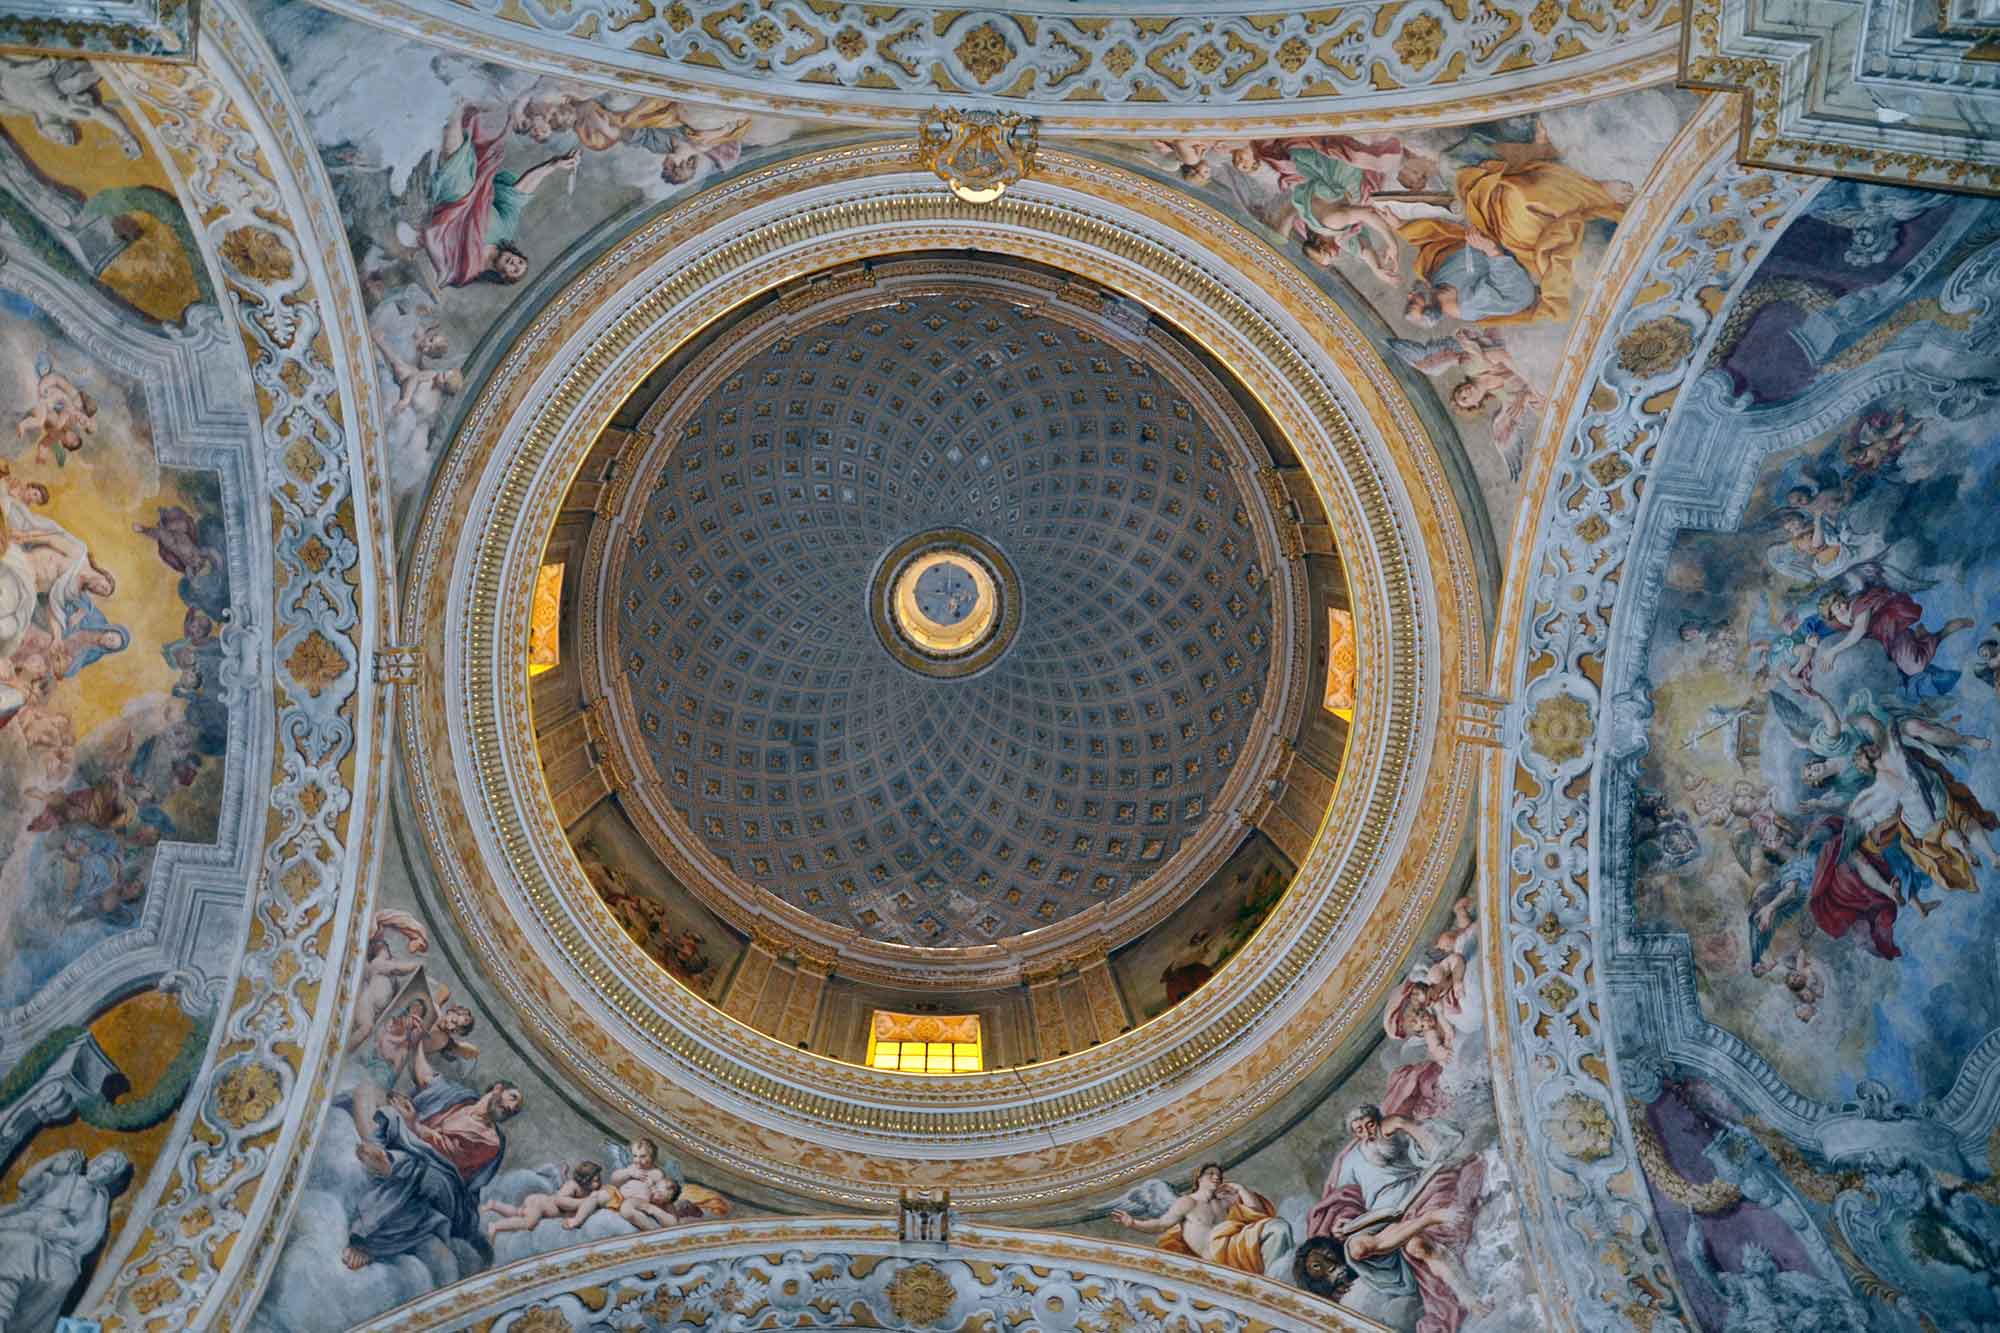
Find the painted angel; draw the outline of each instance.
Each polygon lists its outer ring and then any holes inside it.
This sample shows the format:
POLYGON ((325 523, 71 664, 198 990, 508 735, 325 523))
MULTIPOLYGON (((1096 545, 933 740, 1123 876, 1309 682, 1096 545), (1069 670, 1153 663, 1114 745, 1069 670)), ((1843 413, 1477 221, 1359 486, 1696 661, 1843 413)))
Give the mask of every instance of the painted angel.
POLYGON ((1546 398, 1530 386, 1515 367, 1498 334, 1466 327, 1451 336, 1421 341, 1392 337, 1390 347, 1407 363, 1431 376, 1441 375, 1458 368, 1467 376, 1448 391, 1452 407, 1469 415, 1488 415, 1492 422, 1493 442, 1508 470, 1510 479, 1518 479, 1528 428, 1546 405, 1546 398))
POLYGON ((610 1165, 596 1206, 586 1208, 564 1226, 574 1230, 597 1208, 609 1208, 640 1230, 725 1217, 732 1209, 725 1196, 704 1186, 689 1182, 679 1162, 659 1155, 656 1143, 648 1137, 637 1137, 625 1144, 606 1142, 605 1159, 610 1165))
POLYGON ((34 403, 17 423, 16 432, 19 439, 33 444, 37 464, 61 463, 67 454, 81 450, 85 440, 96 435, 98 407, 94 400, 70 378, 58 371, 48 350, 38 353, 35 365, 36 382, 34 403))
POLYGON ((360 990, 350 1031, 349 1051, 358 1050, 373 1035, 377 1025, 411 977, 421 970, 431 945, 428 928, 408 912, 384 908, 374 914, 366 947, 360 990), (401 939, 406 955, 398 957, 394 948, 394 941, 401 939))
POLYGON ((1172 1252, 1188 1254, 1237 1271, 1261 1275, 1277 1275, 1294 1247, 1291 1226, 1278 1215, 1277 1207, 1267 1196, 1228 1180, 1220 1163, 1201 1165, 1189 1192, 1181 1195, 1163 1180, 1148 1180, 1128 1191, 1111 1210, 1110 1217, 1125 1228, 1159 1236, 1158 1246, 1172 1252))

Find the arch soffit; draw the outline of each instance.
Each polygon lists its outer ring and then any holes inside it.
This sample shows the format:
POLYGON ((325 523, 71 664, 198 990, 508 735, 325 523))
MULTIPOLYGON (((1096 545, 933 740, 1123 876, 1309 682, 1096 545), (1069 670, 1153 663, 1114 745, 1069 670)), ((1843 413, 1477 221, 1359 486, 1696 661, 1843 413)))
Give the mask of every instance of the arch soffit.
POLYGON ((1758 260, 1823 183, 1811 178, 1742 166, 1733 159, 1740 113, 1733 99, 1713 98, 1691 120, 1640 191, 1601 268, 1599 297, 1574 328, 1527 476, 1494 643, 1493 690, 1515 701, 1505 712, 1502 744, 1487 754, 1478 842, 1483 918, 1498 927, 1488 936, 1486 988, 1496 1101, 1507 1151, 1525 1173, 1524 1206, 1543 1289, 1570 1294, 1560 1307, 1566 1328, 1619 1327, 1679 1298, 1628 1116, 1604 978, 1612 905, 1603 899, 1602 755, 1622 749, 1621 734, 1644 729, 1626 701, 1599 693, 1642 504, 1684 394, 1758 260), (1670 352, 1657 356, 1650 340, 1663 335, 1670 352))
POLYGON ((374 780, 390 757, 385 719, 389 687, 374 670, 393 597, 379 407, 358 284, 324 170, 267 48, 232 0, 201 5, 198 57, 190 63, 113 62, 103 67, 175 186, 208 267, 258 390, 250 424, 271 491, 267 510, 275 585, 258 575, 269 608, 253 611, 254 649, 241 665, 271 703, 268 822, 260 823, 242 924, 213 1019, 214 1037, 148 1178, 137 1186, 129 1224, 110 1239, 77 1308, 111 1330, 165 1323, 184 1328, 243 1321, 278 1250, 326 1091, 324 1080, 359 961, 351 928, 372 899, 382 788, 374 780))
POLYGON ((1378 1330, 1381 1326, 1278 1281, 1220 1268, 1189 1256, 1114 1241, 957 1222, 949 1246, 901 1242, 894 1218, 801 1218, 684 1225, 522 1260, 434 1291, 360 1325, 354 1333, 415 1333, 462 1328, 487 1333, 586 1326, 601 1311, 630 1308, 658 1312, 661 1322, 717 1316, 769 1328, 823 1328, 824 1309, 866 1310, 876 1328, 927 1326, 975 1312, 1033 1314, 1036 1326, 1116 1311, 1203 1333, 1274 1333, 1285 1329, 1378 1330))

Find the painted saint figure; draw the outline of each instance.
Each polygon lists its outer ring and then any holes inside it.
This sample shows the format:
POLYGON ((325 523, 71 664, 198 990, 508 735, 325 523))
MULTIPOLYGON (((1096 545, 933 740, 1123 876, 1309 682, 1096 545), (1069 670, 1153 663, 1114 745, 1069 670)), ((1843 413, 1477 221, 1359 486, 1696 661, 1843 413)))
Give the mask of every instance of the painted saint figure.
POLYGON ((1413 1293, 1420 1295, 1424 1315, 1418 1326, 1420 1333, 1451 1333, 1480 1305, 1459 1255, 1470 1236, 1484 1172, 1476 1159, 1452 1161, 1463 1135, 1446 1121, 1421 1122, 1401 1116, 1385 1116, 1376 1105, 1355 1106, 1346 1119, 1351 1141, 1337 1154, 1320 1199, 1308 1216, 1307 1237, 1338 1241, 1356 1280, 1380 1297, 1406 1299, 1413 1293))
POLYGON ((1274 1274, 1293 1247, 1290 1229, 1270 1199, 1248 1188, 1227 1181, 1222 1165, 1210 1162, 1199 1168, 1193 1190, 1174 1198, 1156 1217, 1139 1217, 1124 1209, 1114 1209, 1110 1216, 1123 1227, 1160 1236, 1159 1246, 1167 1250, 1191 1255, 1225 1267, 1253 1274, 1274 1274))
POLYGON ((1445 318, 1493 324, 1568 319, 1574 283, 1573 267, 1582 248, 1586 227, 1592 220, 1618 221, 1632 197, 1632 186, 1622 181, 1598 182, 1557 161, 1554 147, 1542 142, 1535 152, 1494 159, 1460 169, 1453 184, 1464 220, 1419 218, 1401 225, 1400 235, 1417 250, 1416 281, 1406 304, 1406 317, 1421 328, 1445 318))
POLYGON ((445 128, 430 184, 430 213, 418 236, 441 284, 457 287, 485 279, 505 283, 519 282, 528 272, 529 259, 513 244, 526 203, 541 184, 558 171, 574 171, 581 157, 578 149, 546 160, 520 174, 504 170, 506 120, 485 115, 481 108, 467 105, 457 109, 445 128))
POLYGON ((350 1270, 415 1252, 426 1244, 458 1239, 490 1257, 490 1246, 479 1224, 479 1193, 499 1171, 507 1143, 501 1125, 523 1109, 522 1092, 512 1083, 498 1079, 480 1093, 438 1076, 420 1059, 417 1091, 413 1099, 395 1095, 375 1114, 371 1139, 356 1149, 375 1182, 357 1205, 341 1260, 350 1270))
POLYGON ((88 1159, 76 1149, 64 1149, 25 1171, 16 1201, 0 1210, 0 1328, 30 1330, 52 1328, 94 1251, 105 1240, 112 1198, 123 1191, 131 1176, 132 1164, 122 1151, 106 1150, 88 1159))

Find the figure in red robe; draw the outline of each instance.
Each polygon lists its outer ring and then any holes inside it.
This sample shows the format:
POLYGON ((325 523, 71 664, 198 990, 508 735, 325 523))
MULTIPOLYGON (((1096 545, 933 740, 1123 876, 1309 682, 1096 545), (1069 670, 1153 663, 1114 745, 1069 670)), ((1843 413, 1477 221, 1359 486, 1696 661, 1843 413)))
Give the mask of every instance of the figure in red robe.
POLYGON ((1902 954, 1894 940, 1894 925, 1899 909, 1900 887, 1882 848, 1875 846, 1865 830, 1836 815, 1823 820, 1821 827, 1826 836, 1819 850, 1807 903, 1817 924, 1831 937, 1842 938, 1857 922, 1867 922, 1870 948, 1881 958, 1893 960, 1902 954))
POLYGON ((1821 600, 1821 616, 1829 628, 1845 637, 1816 651, 1819 666, 1825 667, 1864 637, 1876 640, 1903 678, 1903 693, 1912 698, 1950 693, 1962 673, 1935 666, 1934 660, 1944 639, 1974 624, 1968 617, 1949 620, 1935 633, 1921 626, 1922 608, 1910 595, 1876 583, 1857 593, 1830 591, 1821 600))

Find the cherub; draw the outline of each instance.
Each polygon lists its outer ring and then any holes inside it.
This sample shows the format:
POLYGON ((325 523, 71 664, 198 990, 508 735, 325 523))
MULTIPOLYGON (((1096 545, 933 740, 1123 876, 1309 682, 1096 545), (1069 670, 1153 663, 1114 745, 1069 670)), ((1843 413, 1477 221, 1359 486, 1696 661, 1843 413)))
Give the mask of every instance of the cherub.
POLYGON ((657 1185, 670 1179, 668 1173, 659 1165, 657 1144, 650 1138, 638 1136, 623 1148, 611 1145, 611 1158, 618 1163, 611 1173, 608 1183, 616 1187, 631 1186, 648 1192, 657 1185))
POLYGON ((1208 159, 1209 154, 1219 146, 1215 141, 1195 139, 1153 140, 1154 149, 1175 159, 1181 178, 1193 184, 1204 184, 1212 180, 1212 169, 1208 159))
POLYGON ((358 1051, 368 1040, 407 979, 422 968, 430 946, 427 928, 409 913, 387 908, 375 912, 365 952, 364 968, 347 1050, 358 1051), (397 958, 392 947, 391 938, 400 935, 410 956, 397 958))
POLYGON ((170 505, 158 508, 154 523, 134 525, 134 531, 155 543, 161 561, 176 573, 201 577, 220 567, 221 555, 201 540, 196 519, 189 511, 179 506, 170 505))
POLYGON ((55 369, 51 355, 45 349, 36 358, 37 381, 34 404, 16 425, 17 438, 34 443, 36 463, 60 462, 63 454, 52 454, 51 446, 60 446, 65 453, 81 450, 85 438, 96 435, 98 407, 94 400, 72 380, 55 369))
POLYGON ((602 1190, 602 1170, 598 1163, 586 1160, 570 1167, 561 1186, 554 1193, 532 1193, 524 1197, 518 1206, 497 1202, 485 1202, 481 1209, 495 1217, 485 1225, 485 1232, 489 1241, 501 1232, 532 1231, 540 1222, 580 1212, 589 1200, 596 1197, 602 1190))
POLYGON ((1470 952, 1470 945, 1477 933, 1477 922, 1472 894, 1461 895, 1453 905, 1453 920, 1451 925, 1441 931, 1434 943, 1435 961, 1441 961, 1445 954, 1470 952))
POLYGON ((618 1214, 641 1231, 676 1225, 684 1221, 698 1220, 704 1215, 699 1207, 682 1201, 683 1187, 678 1181, 669 1178, 653 1184, 643 1195, 628 1192, 618 1214))
POLYGON ((1899 408, 1892 412, 1879 408, 1860 415, 1855 423, 1851 437, 1842 450, 1843 460, 1858 473, 1874 475, 1895 467, 1906 450, 1921 432, 1922 423, 1910 421, 1906 410, 1899 408))
POLYGON ((400 413, 412 413, 426 429, 440 412, 446 399, 460 393, 464 387, 464 373, 458 368, 423 368, 403 360, 394 353, 382 333, 377 330, 371 339, 387 363, 399 390, 398 398, 389 410, 391 418, 400 413))
POLYGON ((574 1214, 563 1223, 565 1229, 576 1230, 600 1209, 612 1211, 639 1230, 650 1230, 677 1224, 682 1218, 676 1206, 682 1188, 678 1181, 664 1177, 658 1182, 635 1182, 626 1188, 605 1184, 581 1200, 574 1214))
POLYGON ((1493 440, 1512 479, 1519 476, 1528 422, 1546 407, 1546 398, 1531 387, 1517 369, 1498 334, 1468 327, 1459 329, 1454 335, 1425 341, 1391 338, 1390 347, 1410 365, 1433 376, 1461 367, 1467 376, 1448 392, 1452 407, 1469 415, 1490 414, 1493 425, 1493 440))
POLYGON ((1995 691, 1996 697, 2000 699, 2000 621, 1992 625, 1993 633, 1979 642, 1974 651, 1975 663, 1972 668, 1973 675, 1995 691))
POLYGON ((1803 948, 1796 949, 1785 961, 1786 970, 1783 982, 1796 1001, 1794 1013, 1800 1022, 1809 1022, 1814 1018, 1825 991, 1824 974, 1803 948))

